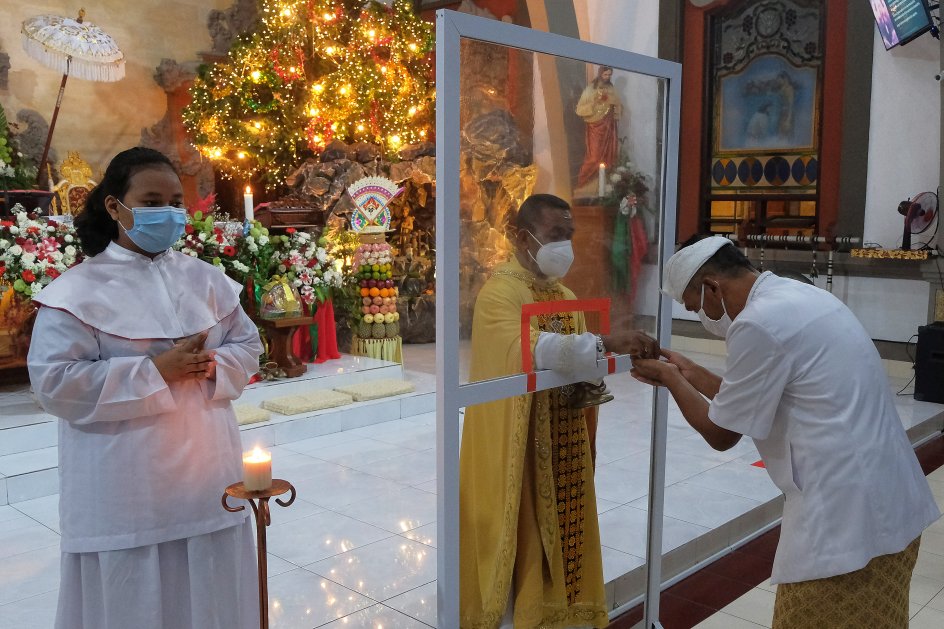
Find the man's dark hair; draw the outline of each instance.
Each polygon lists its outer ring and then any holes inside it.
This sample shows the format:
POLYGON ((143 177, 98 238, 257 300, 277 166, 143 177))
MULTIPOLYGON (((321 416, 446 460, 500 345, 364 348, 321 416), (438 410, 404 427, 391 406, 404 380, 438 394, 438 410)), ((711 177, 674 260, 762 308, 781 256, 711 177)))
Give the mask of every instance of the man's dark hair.
MULTIPOLYGON (((731 277, 736 277, 748 272, 757 270, 750 261, 732 242, 731 244, 722 247, 710 258, 706 262, 693 277, 692 281, 698 280, 706 274, 711 273, 731 277)), ((678 249, 682 249, 711 236, 711 234, 696 234, 684 242, 678 249)))
POLYGON ((521 205, 518 210, 512 223, 517 231, 525 230, 533 232, 540 223, 542 219, 542 214, 545 209, 554 209, 564 211, 568 211, 571 209, 569 204, 563 199, 554 195, 548 194, 535 194, 528 197, 521 205))

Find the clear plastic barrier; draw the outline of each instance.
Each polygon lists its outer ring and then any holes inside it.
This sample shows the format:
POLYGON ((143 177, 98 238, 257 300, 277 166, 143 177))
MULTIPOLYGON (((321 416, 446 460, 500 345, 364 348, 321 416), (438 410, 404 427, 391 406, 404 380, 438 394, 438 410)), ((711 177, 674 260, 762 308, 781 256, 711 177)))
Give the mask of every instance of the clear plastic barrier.
MULTIPOLYGON (((462 382, 474 382, 522 372, 520 310, 515 305, 500 309, 475 305, 487 284, 485 301, 505 298, 493 288, 520 283, 525 292, 514 292, 519 302, 607 299, 614 332, 635 328, 656 336, 662 176, 662 141, 665 91, 664 80, 621 69, 466 39, 461 42, 460 156, 459 163, 460 201, 459 306, 462 382), (482 347, 494 362, 488 369, 468 371, 476 316, 489 341, 482 347), (554 195, 562 205, 547 202, 529 203, 519 217, 519 208, 532 195, 554 195), (574 255, 570 265, 556 257, 562 241, 569 241, 574 255)), ((537 331, 552 324, 573 332, 602 331, 600 313, 579 311, 589 304, 578 304, 548 321, 531 321, 537 331)))

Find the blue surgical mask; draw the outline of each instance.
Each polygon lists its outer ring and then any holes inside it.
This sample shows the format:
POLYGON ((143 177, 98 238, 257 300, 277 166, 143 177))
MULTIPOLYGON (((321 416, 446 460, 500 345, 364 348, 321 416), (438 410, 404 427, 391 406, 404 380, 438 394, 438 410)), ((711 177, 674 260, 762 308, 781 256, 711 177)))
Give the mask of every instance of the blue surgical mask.
POLYGON ((132 242, 144 251, 151 253, 159 253, 168 249, 183 235, 186 224, 186 209, 171 206, 159 207, 146 207, 130 208, 119 201, 122 206, 131 211, 133 218, 133 227, 129 230, 118 222, 132 242))

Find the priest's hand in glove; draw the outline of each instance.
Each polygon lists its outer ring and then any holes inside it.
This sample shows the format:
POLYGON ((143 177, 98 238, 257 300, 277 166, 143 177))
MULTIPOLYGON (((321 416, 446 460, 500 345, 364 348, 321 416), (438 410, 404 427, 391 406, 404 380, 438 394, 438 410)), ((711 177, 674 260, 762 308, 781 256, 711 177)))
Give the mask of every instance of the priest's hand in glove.
POLYGON ((607 351, 619 354, 628 354, 632 356, 637 356, 645 358, 655 358, 659 356, 660 349, 659 342, 640 330, 629 330, 615 333, 611 335, 603 336, 603 343, 607 351))
POLYGON ((202 332, 177 342, 172 348, 151 358, 165 382, 169 382, 192 379, 205 379, 211 377, 215 371, 214 352, 203 349, 208 333, 202 332))

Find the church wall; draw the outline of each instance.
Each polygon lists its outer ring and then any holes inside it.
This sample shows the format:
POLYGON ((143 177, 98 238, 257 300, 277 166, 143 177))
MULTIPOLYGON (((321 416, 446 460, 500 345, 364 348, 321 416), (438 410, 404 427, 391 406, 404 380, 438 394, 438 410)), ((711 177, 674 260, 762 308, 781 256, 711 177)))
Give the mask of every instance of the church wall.
MULTIPOLYGON (((874 31, 872 90, 867 189, 864 231, 864 241, 878 243, 887 249, 901 246, 903 219, 897 212, 898 203, 923 191, 934 191, 939 184, 941 87, 934 77, 940 73, 940 43, 926 33, 907 45, 886 51, 877 30, 874 31)), ((913 246, 926 240, 922 236, 913 237, 913 246)))
MULTIPOLYGON (((896 210, 898 202, 925 190, 934 190, 938 184, 940 164, 940 136, 941 86, 933 78, 941 69, 939 42, 926 34, 907 45, 886 51, 876 30, 874 36, 868 163, 864 213, 864 240, 892 248, 900 247, 902 219, 896 210)), ((853 310, 874 339, 904 342, 926 321, 930 288, 928 281, 836 274, 834 292, 853 310)), ((579 21, 582 15, 581 38, 650 55, 657 54, 658 1, 623 3, 616 0, 574 0, 579 21)), ((654 267, 645 265, 640 279, 638 313, 653 314, 657 307, 657 274, 654 267)), ((683 319, 695 319, 682 308, 676 308, 675 317, 683 319)), ((645 121, 650 130, 655 127, 655 115, 645 121)), ((824 274, 817 279, 817 284, 826 287, 824 274)), ((634 138, 644 139, 646 130, 640 130, 634 138)), ((645 110, 645 103, 636 103, 635 107, 645 110)))
MULTIPOLYGON (((153 79, 154 70, 163 58, 172 58, 182 63, 198 61, 200 52, 213 46, 206 24, 210 10, 229 8, 233 0, 172 0, 129 3, 125 0, 100 0, 87 6, 86 20, 100 27, 115 39, 126 56, 126 78, 116 83, 99 83, 72 78, 68 80, 52 146, 61 161, 70 150, 76 150, 91 164, 96 177, 100 176, 110 158, 119 151, 139 144, 142 129, 157 124, 164 115, 167 105, 166 94, 153 79)), ((0 89, 0 98, 9 119, 13 122, 21 109, 37 110, 47 122, 51 119, 61 78, 59 74, 27 56, 22 48, 20 26, 25 19, 42 14, 53 14, 75 17, 79 4, 57 0, 31 2, 13 0, 0 3, 0 49, 10 57, 9 81, 6 89, 0 89)))

